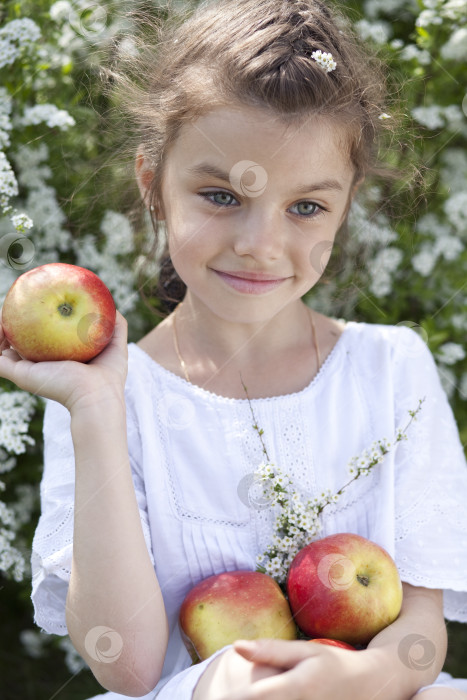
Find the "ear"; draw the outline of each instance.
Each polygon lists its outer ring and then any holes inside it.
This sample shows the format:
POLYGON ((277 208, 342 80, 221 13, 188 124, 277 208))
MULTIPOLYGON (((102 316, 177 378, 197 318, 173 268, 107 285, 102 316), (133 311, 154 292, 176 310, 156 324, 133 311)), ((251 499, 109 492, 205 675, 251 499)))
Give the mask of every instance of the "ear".
MULTIPOLYGON (((135 162, 135 174, 141 197, 147 209, 149 209, 151 204, 149 198, 149 194, 154 175, 154 172, 147 157, 144 152, 143 146, 140 145, 137 150, 135 162)), ((156 212, 159 220, 162 220, 159 210, 157 208, 156 212)))

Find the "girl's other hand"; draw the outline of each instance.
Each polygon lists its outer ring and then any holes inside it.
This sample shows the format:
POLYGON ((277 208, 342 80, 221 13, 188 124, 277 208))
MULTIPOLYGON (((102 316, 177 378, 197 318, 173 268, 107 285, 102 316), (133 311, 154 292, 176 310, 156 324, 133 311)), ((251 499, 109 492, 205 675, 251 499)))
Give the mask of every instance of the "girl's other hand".
POLYGON ((71 411, 78 407, 83 408, 104 398, 115 397, 122 398, 127 372, 128 353, 127 348, 127 321, 117 310, 114 333, 107 347, 98 355, 87 363, 71 361, 33 362, 22 358, 9 344, 3 331, 0 311, 0 377, 10 380, 21 389, 61 403, 71 411))
MULTIPOLYGON (((299 640, 295 641, 271 640, 264 639, 252 642, 240 641, 234 643, 232 650, 253 665, 249 675, 250 683, 235 677, 239 675, 233 672, 237 665, 234 654, 225 654, 225 662, 233 668, 219 668, 220 674, 212 674, 208 688, 201 687, 203 700, 333 700, 344 696, 349 700, 363 700, 372 696, 365 688, 365 677, 372 665, 368 651, 358 652, 299 640), (267 678, 266 668, 270 668, 271 672, 267 678)), ((194 699, 201 696, 195 692, 194 699)))

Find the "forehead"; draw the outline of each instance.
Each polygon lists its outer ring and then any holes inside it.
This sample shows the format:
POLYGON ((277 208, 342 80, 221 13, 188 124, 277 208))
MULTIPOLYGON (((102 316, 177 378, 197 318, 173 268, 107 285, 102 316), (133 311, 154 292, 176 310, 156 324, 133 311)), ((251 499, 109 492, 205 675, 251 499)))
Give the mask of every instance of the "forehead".
POLYGON ((344 176, 352 174, 349 151, 344 127, 325 117, 312 116, 289 120, 262 108, 242 107, 217 107, 192 122, 183 126, 168 158, 177 167, 210 157, 218 163, 231 164, 245 160, 254 161, 271 170, 287 167, 298 171, 319 170, 335 176, 337 169, 344 176))

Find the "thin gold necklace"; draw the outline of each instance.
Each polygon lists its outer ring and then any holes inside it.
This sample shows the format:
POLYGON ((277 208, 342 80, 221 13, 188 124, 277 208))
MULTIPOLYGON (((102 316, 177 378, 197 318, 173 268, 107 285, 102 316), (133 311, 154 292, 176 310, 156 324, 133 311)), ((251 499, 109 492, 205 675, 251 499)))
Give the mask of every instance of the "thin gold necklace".
MULTIPOLYGON (((181 354, 179 347, 178 336, 176 326, 176 316, 181 303, 179 303, 176 308, 173 315, 173 339, 175 350, 185 377, 187 382, 191 383, 190 377, 188 371, 186 364, 181 354)), ((312 310, 310 308, 308 316, 309 317, 313 340, 317 358, 317 374, 321 366, 320 354, 313 314, 312 310)))

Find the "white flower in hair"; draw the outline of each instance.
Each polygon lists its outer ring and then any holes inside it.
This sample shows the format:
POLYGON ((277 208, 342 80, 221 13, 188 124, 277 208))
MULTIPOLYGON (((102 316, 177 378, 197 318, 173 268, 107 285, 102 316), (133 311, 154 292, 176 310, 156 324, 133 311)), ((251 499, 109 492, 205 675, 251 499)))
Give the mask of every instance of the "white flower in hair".
POLYGON ((320 50, 316 50, 311 54, 311 58, 315 60, 326 72, 330 72, 336 69, 337 64, 336 64, 331 53, 324 53, 320 50))

